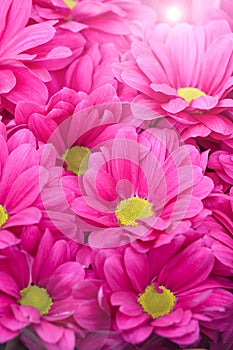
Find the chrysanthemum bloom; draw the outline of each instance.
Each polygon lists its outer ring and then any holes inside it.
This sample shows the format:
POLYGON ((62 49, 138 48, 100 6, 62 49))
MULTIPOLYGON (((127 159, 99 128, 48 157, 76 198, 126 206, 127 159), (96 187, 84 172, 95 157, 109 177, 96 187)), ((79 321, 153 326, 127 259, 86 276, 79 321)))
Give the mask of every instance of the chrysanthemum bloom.
MULTIPOLYGON (((112 85, 106 83, 89 94, 81 91, 77 93, 74 89, 63 88, 52 96, 47 105, 37 105, 31 102, 22 101, 18 103, 15 113, 15 120, 17 127, 21 125, 28 127, 38 139, 46 143, 52 137, 54 138, 59 132, 63 134, 63 139, 69 138, 68 130, 68 126, 76 121, 77 137, 80 137, 83 133, 100 125, 118 123, 129 123, 140 127, 144 122, 135 119, 130 111, 130 105, 125 106, 121 103, 116 91, 112 85), (67 135, 63 133, 67 130, 67 135), (88 117, 88 123, 85 122, 88 117), (83 113, 79 112, 84 109, 83 113)), ((8 128, 14 128, 10 124, 8 128)))
POLYGON ((70 66, 67 71, 65 75, 65 85, 78 91, 83 91, 90 94, 92 92, 96 89, 107 84, 111 84, 116 90, 119 97, 121 101, 126 101, 130 102, 137 94, 135 90, 124 84, 116 80, 114 74, 112 70, 112 64, 118 62, 120 58, 119 56, 119 52, 116 48, 112 43, 100 45, 94 43, 89 46, 80 57, 75 60, 70 66))
POLYGON ((225 182, 231 185, 233 185, 233 155, 226 151, 220 150, 211 154, 208 164, 208 168, 215 170, 215 171, 220 178, 225 182))
POLYGON ((135 40, 131 47, 131 54, 120 64, 115 66, 116 75, 119 80, 138 90, 140 94, 135 98, 134 102, 150 105, 152 109, 164 115, 170 116, 184 139, 197 136, 205 137, 209 135, 216 139, 230 138, 232 134, 232 121, 219 113, 233 106, 233 100, 227 97, 233 86, 232 74, 233 50, 233 36, 226 21, 212 21, 204 26, 192 26, 186 23, 178 24, 173 28, 166 25, 157 25, 154 30, 147 33, 147 41, 142 42, 135 40))
MULTIPOLYGON (((8 229, 20 236, 25 226, 37 224, 42 229, 49 228, 53 231, 60 228, 61 232, 69 231, 70 235, 77 234, 78 230, 77 225, 77 218, 70 209, 61 187, 61 179, 64 173, 62 166, 56 166, 57 150, 51 145, 41 145, 37 148, 37 143, 34 135, 28 129, 23 129, 16 132, 6 141, 4 131, 0 138, 1 147, 0 168, 0 229, 8 229), (52 222, 49 218, 53 218, 52 222)), ((70 196, 66 192, 66 196, 71 200, 70 196)))
POLYGON ((71 207, 83 221, 93 225, 95 228, 89 237, 89 245, 97 247, 111 247, 125 244, 138 238, 145 240, 154 240, 157 236, 154 229, 164 232, 173 231, 182 221, 192 217, 199 213, 203 207, 201 199, 205 197, 211 190, 213 186, 211 180, 203 175, 202 164, 203 160, 198 151, 195 147, 182 145, 176 133, 168 129, 157 129, 153 128, 138 134, 135 128, 122 126, 114 140, 106 141, 100 152, 93 153, 89 159, 89 167, 82 179, 82 196, 74 200, 71 207))
POLYGON ((44 167, 40 166, 39 159, 39 155, 35 147, 31 143, 29 138, 33 139, 31 133, 26 131, 24 135, 25 139, 24 142, 21 138, 21 144, 17 144, 17 139, 13 137, 7 142, 1 134, 0 137, 1 150, 0 165, 0 228, 4 229, 17 226, 31 225, 39 222, 41 218, 41 212, 34 203, 36 200, 48 179, 48 172, 44 167))
MULTIPOLYGON (((84 296, 84 290, 78 289, 79 284, 81 284, 85 277, 85 271, 81 264, 76 261, 71 261, 72 252, 69 245, 66 241, 62 240, 55 241, 51 234, 47 230, 44 234, 37 251, 36 257, 32 259, 14 247, 6 249, 1 251, 0 268, 1 279, 0 294, 0 315, 0 342, 3 343, 21 334, 24 328, 31 326, 41 340, 46 349, 64 349, 73 350, 75 346, 75 332, 82 334, 81 327, 76 323, 72 317, 77 309, 78 313, 76 317, 79 323, 86 329, 88 328, 87 310, 89 313, 89 317, 90 329, 92 329, 92 322, 97 322, 98 317, 97 306, 98 302, 95 293, 98 288, 93 288, 92 285, 87 283, 89 295, 93 289, 92 297, 84 296), (90 305, 94 306, 93 301, 95 297, 95 310, 91 309, 90 305), (87 303, 89 298, 90 304, 87 303)), ((99 293, 99 303, 103 302, 100 291, 99 293)), ((104 323, 103 318, 99 317, 99 322, 104 323)))
MULTIPOLYGON (((152 250, 147 254, 140 254, 130 247, 126 248, 125 253, 113 252, 103 261, 97 257, 104 253, 99 251, 94 263, 94 267, 102 275, 104 274, 107 286, 106 291, 109 295, 112 306, 116 306, 115 327, 123 336, 125 340, 133 344, 144 342, 153 332, 176 343, 181 347, 197 345, 200 339, 200 330, 199 323, 204 320, 211 326, 212 320, 220 318, 232 308, 233 294, 222 288, 231 286, 228 280, 209 277, 214 264, 214 257, 210 249, 206 248, 203 241, 199 240, 191 244, 186 248, 182 248, 184 240, 179 236, 169 244, 152 250)), ((225 320, 220 321, 223 329, 225 320)))
POLYGON ((102 44, 107 43, 113 43, 121 50, 129 47, 130 35, 134 34, 138 35, 142 35, 142 27, 147 28, 153 25, 155 17, 153 12, 139 0, 128 0, 124 1, 120 0, 83 0, 79 1, 73 0, 62 0, 56 1, 52 0, 49 4, 45 3, 41 0, 34 0, 35 12, 32 16, 37 20, 42 19, 65 19, 66 23, 61 24, 62 27, 70 28, 74 31, 80 31, 90 42, 102 44))
POLYGON ((228 231, 224 226, 220 224, 217 220, 210 216, 202 222, 200 220, 200 224, 196 228, 197 231, 202 233, 206 243, 211 249, 215 257, 215 261, 214 268, 212 273, 217 276, 222 277, 220 276, 232 277, 233 273, 233 232, 228 231))
POLYGON ((0 94, 2 98, 2 105, 8 110, 13 111, 16 103, 21 100, 33 101, 36 103, 45 103, 47 99, 48 95, 47 89, 44 83, 51 79, 47 70, 43 65, 43 60, 47 61, 51 59, 64 58, 73 54, 70 50, 62 44, 55 46, 43 46, 47 43, 55 36, 55 30, 51 23, 45 23, 33 24, 26 27, 28 22, 31 10, 31 0, 11 0, 9 1, 3 1, 1 5, 1 13, 0 17, 2 25, 1 34, 1 45, 0 56, 1 60, 0 71, 1 83, 0 90, 0 94), (37 50, 32 53, 33 49, 37 50))

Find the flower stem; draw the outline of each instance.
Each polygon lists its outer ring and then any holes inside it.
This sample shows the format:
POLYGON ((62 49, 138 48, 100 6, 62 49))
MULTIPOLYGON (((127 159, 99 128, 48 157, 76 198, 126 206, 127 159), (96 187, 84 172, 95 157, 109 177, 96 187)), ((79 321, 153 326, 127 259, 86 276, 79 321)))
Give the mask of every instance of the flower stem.
POLYGON ((7 342, 5 349, 6 350, 13 350, 17 349, 18 341, 18 337, 15 338, 11 340, 12 341, 7 342))

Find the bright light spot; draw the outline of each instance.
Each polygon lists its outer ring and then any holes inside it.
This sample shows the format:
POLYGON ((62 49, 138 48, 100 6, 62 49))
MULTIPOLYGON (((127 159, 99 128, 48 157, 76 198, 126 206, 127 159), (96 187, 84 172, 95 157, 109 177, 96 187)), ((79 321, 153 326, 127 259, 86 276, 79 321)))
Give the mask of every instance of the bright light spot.
POLYGON ((171 22, 174 23, 178 22, 182 20, 183 14, 181 8, 177 7, 170 7, 165 10, 165 17, 167 22, 171 22))

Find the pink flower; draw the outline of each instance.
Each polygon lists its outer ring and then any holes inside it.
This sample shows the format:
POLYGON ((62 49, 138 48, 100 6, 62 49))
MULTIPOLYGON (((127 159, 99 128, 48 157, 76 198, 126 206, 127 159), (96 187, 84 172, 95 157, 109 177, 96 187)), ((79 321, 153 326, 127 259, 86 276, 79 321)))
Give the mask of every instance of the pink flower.
POLYGON ((102 44, 109 43, 113 43, 118 49, 123 50, 127 49, 130 41, 129 37, 133 34, 138 36, 142 36, 142 28, 150 28, 154 23, 154 14, 150 9, 142 4, 140 0, 128 0, 124 1, 120 0, 100 0, 96 1, 90 0, 81 0, 74 8, 72 12, 72 19, 83 25, 84 28, 82 33, 89 42, 102 44))
POLYGON ((62 240, 55 242, 51 235, 47 231, 44 235, 40 243, 36 257, 30 263, 30 258, 23 253, 16 249, 9 249, 1 252, 1 285, 0 300, 1 298, 0 339, 0 343, 10 340, 16 336, 27 326, 31 325, 42 341, 47 349, 53 349, 57 343, 59 347, 63 344, 64 348, 74 350, 75 339, 74 332, 65 325, 69 318, 73 315, 76 305, 73 297, 73 287, 83 279, 85 274, 83 268, 78 262, 70 261, 70 253, 68 244, 62 240), (14 266, 18 266, 17 271, 14 266))
POLYGON ((120 50, 124 50, 129 47, 130 39, 130 35, 134 34, 138 36, 142 36, 142 28, 146 28, 151 27, 154 23, 155 18, 154 14, 148 7, 143 5, 140 0, 99 0, 95 1, 91 0, 82 0, 77 2, 76 0, 53 0, 46 4, 41 0, 34 0, 34 5, 32 17, 39 22, 49 19, 59 19, 59 27, 65 29, 71 30, 73 32, 81 32, 88 42, 101 44, 112 43, 120 50))
POLYGON ((218 139, 230 138, 232 134, 232 121, 220 113, 233 107, 232 99, 226 97, 231 90, 233 85, 232 73, 233 51, 233 37, 230 29, 225 21, 212 21, 203 27, 193 26, 186 23, 179 24, 172 28, 167 25, 157 25, 154 30, 147 33, 147 41, 143 42, 136 40, 132 43, 131 54, 120 64, 115 64, 115 72, 119 80, 138 90, 141 94, 134 99, 134 103, 146 104, 159 113, 170 116, 178 131, 184 139, 198 136, 205 137, 209 135, 213 138, 218 139))
POLYGON ((227 228, 220 224, 216 219, 210 216, 204 220, 200 220, 199 225, 194 228, 200 234, 201 234, 207 245, 213 253, 215 257, 215 262, 214 267, 212 273, 213 274, 220 277, 222 276, 231 277, 233 273, 233 236, 231 231, 227 230, 227 228))
POLYGON ((222 180, 231 185, 233 185, 233 155, 230 153, 226 151, 216 151, 211 155, 208 163, 208 167, 211 169, 215 170, 215 171, 222 180))
POLYGON ((7 143, 2 135, 0 135, 1 152, 0 163, 0 225, 1 229, 12 228, 16 226, 20 226, 31 225, 39 222, 41 218, 41 212, 35 204, 35 202, 48 179, 48 173, 46 169, 40 166, 38 153, 33 144, 33 138, 30 132, 26 131, 19 136, 21 136, 20 145, 18 142, 17 137, 11 137, 7 143))
POLYGON ((1 45, 0 56, 1 60, 0 71, 1 84, 0 89, 0 94, 2 98, 2 105, 12 112, 15 104, 21 100, 28 100, 37 103, 45 103, 47 99, 48 95, 47 89, 44 83, 50 79, 50 75, 43 65, 43 59, 47 60, 70 56, 71 54, 70 50, 63 46, 55 47, 49 47, 45 53, 41 48, 46 44, 55 36, 55 30, 51 23, 32 24, 26 27, 31 11, 31 1, 25 0, 13 0, 7 1, 3 0, 1 7, 1 21, 2 25, 1 32, 1 45))
POLYGON ((74 200, 71 207, 83 221, 94 226, 88 241, 91 246, 98 247, 110 247, 123 245, 138 238, 144 241, 151 241, 155 240, 159 232, 170 232, 184 221, 198 214, 203 208, 201 199, 208 195, 213 187, 212 182, 209 178, 203 176, 203 171, 201 167, 206 168, 196 147, 182 145, 175 132, 167 129, 149 129, 138 134, 134 128, 122 126, 113 140, 107 140, 101 148, 101 152, 96 152, 90 156, 88 169, 81 179, 82 196, 74 200))
MULTIPOLYGON (((127 108, 121 104, 116 92, 112 85, 106 83, 89 94, 82 92, 77 92, 68 88, 64 88, 53 95, 47 105, 36 105, 35 103, 22 101, 17 105, 15 115, 15 121, 17 125, 26 125, 34 134, 38 139, 44 142, 48 142, 49 138, 54 134, 59 133, 59 128, 64 133, 69 124, 76 122, 77 132, 77 138, 79 137, 89 130, 93 129, 98 126, 121 122, 128 122, 135 125, 142 125, 143 122, 135 118, 127 112, 123 113, 127 108), (89 118, 89 124, 85 123, 85 118, 89 118), (104 108, 106 111, 104 118, 102 117, 104 108), (84 109, 84 112, 79 112, 84 109)), ((9 125, 9 128, 14 126, 9 125)), ((130 109, 129 104, 128 109, 130 109)))
POLYGON ((124 253, 113 252, 104 259, 100 257, 105 253, 101 250, 97 255, 93 266, 99 273, 104 274, 106 282, 106 292, 110 299, 112 305, 116 307, 115 322, 115 329, 122 334, 125 340, 134 344, 143 342, 153 333, 168 339, 182 347, 197 345, 200 339, 200 324, 205 323, 210 329, 212 320, 219 319, 219 324, 212 329, 226 328, 224 316, 230 312, 233 300, 232 294, 226 290, 230 285, 228 280, 209 277, 214 265, 214 257, 210 249, 206 248, 203 241, 199 240, 185 247, 184 239, 180 237, 174 239, 169 244, 153 249, 147 254, 140 254, 130 247, 126 248, 124 253))

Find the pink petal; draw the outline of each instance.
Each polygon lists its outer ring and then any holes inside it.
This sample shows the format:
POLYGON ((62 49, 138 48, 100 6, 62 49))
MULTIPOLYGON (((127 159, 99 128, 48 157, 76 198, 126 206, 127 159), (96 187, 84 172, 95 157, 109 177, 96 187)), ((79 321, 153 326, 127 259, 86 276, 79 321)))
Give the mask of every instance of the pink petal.
POLYGON ((132 289, 128 277, 125 272, 123 266, 122 256, 117 254, 115 254, 107 259, 105 264, 104 267, 104 271, 106 278, 107 281, 113 291, 131 291, 132 289))
POLYGON ((129 331, 124 331, 123 336, 126 341, 132 344, 137 344, 142 342, 146 340, 151 334, 153 330, 153 327, 149 325, 145 325, 143 326, 137 327, 129 331))
POLYGON ((16 213, 32 205, 32 204, 36 199, 41 192, 44 185, 48 178, 48 174, 47 170, 41 167, 35 166, 26 170, 21 174, 19 176, 14 182, 11 187, 6 198, 5 203, 6 208, 11 215, 16 213))
POLYGON ((102 329, 108 329, 110 326, 110 319, 108 315, 103 312, 102 311, 99 306, 96 300, 89 300, 84 302, 80 302, 78 306, 74 315, 74 317, 77 323, 82 327, 88 330, 92 330, 96 331, 102 329))
POLYGON ((11 70, 5 69, 6 70, 2 70, 4 69, 0 70, 0 93, 7 93, 11 91, 14 87, 16 84, 16 80, 15 76, 11 70))
POLYGON ((19 239, 12 233, 6 230, 1 230, 0 241, 0 249, 4 249, 10 246, 17 245, 19 242, 20 244, 20 239, 19 239))
POLYGON ((172 114, 176 114, 176 113, 180 112, 189 106, 189 103, 183 99, 181 98, 173 98, 175 99, 171 99, 168 103, 163 103, 162 105, 163 109, 172 114))
POLYGON ((19 32, 19 30, 27 25, 28 20, 31 13, 31 6, 32 0, 12 0, 8 1, 6 0, 2 0, 0 10, 0 18, 2 19, 0 27, 0 32, 3 33, 1 40, 3 45, 8 42, 10 38, 14 37, 15 34, 19 32), (23 7, 24 11, 20 11, 23 7), (4 44, 3 43, 4 40, 4 44))
POLYGON ((9 218, 7 222, 5 223, 4 228, 8 228, 15 226, 29 225, 38 224, 40 220, 42 215, 40 210, 36 208, 32 207, 31 208, 27 208, 21 211, 9 218))
POLYGON ((33 325, 33 327, 42 340, 49 343, 54 344, 58 342, 62 337, 64 333, 64 331, 63 327, 55 325, 46 321, 41 319, 41 323, 38 325, 33 325))
POLYGON ((49 24, 45 23, 41 23, 32 25, 26 27, 21 30, 6 44, 5 45, 5 49, 6 55, 8 55, 12 58, 17 57, 17 53, 18 54, 29 49, 42 44, 48 41, 53 37, 55 33, 55 29, 49 24))
POLYGON ((48 92, 46 87, 44 83, 27 70, 27 69, 19 67, 12 67, 12 71, 16 78, 16 84, 14 88, 6 95, 7 99, 16 104, 17 103, 23 100, 35 102, 39 104, 45 104, 47 100, 48 96, 48 92))
POLYGON ((127 272, 130 279, 132 285, 137 293, 142 293, 148 284, 149 280, 148 259, 146 255, 137 253, 134 249, 130 248, 127 248, 124 255, 124 260, 127 272))
POLYGON ((139 326, 143 326, 143 324, 148 323, 150 322, 151 316, 146 313, 144 313, 139 316, 134 317, 130 317, 127 315, 125 315, 118 311, 116 315, 116 323, 118 328, 122 330, 127 330, 131 328, 134 328, 139 326))
POLYGON ((3 326, 4 325, 0 324, 0 343, 2 343, 2 344, 11 340, 16 337, 19 333, 19 331, 11 331, 3 326))
POLYGON ((49 294, 53 296, 53 300, 64 299, 70 295, 72 294, 73 288, 74 290, 76 284, 78 285, 79 281, 83 279, 85 274, 83 267, 77 262, 67 262, 58 267, 53 273, 50 277, 46 286, 46 288, 49 292, 49 294))

